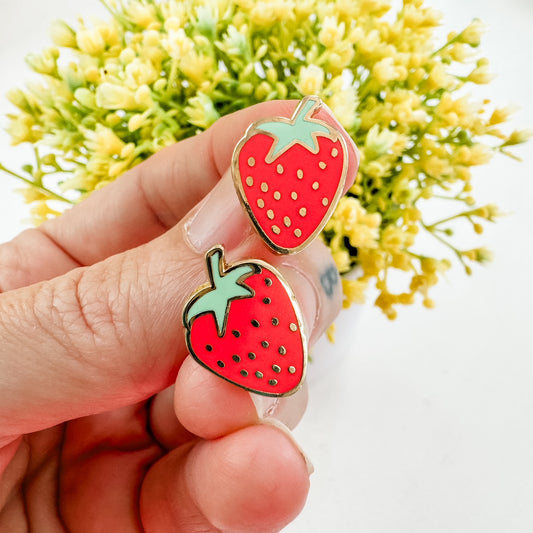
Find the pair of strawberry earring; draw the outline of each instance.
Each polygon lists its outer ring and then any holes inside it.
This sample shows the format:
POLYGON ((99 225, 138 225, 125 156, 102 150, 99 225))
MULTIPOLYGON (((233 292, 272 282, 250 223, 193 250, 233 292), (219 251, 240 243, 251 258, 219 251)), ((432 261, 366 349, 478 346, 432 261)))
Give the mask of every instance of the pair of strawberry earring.
MULTIPOLYGON (((261 260, 251 259, 229 265, 225 263, 223 247, 219 245, 205 253, 209 282, 198 288, 190 297, 184 308, 183 319, 189 352, 202 365, 224 379, 251 392, 267 396, 285 396, 295 393, 300 387, 305 374, 307 359, 307 345, 300 308, 292 290, 277 269, 261 260)), ((310 96, 302 100, 291 118, 279 117, 263 119, 252 124, 234 150, 232 161, 232 173, 237 193, 256 230, 268 246, 276 253, 289 254, 301 251, 318 235, 332 214, 343 192, 348 164, 347 144, 339 130, 315 117, 322 104, 318 97, 310 96)))

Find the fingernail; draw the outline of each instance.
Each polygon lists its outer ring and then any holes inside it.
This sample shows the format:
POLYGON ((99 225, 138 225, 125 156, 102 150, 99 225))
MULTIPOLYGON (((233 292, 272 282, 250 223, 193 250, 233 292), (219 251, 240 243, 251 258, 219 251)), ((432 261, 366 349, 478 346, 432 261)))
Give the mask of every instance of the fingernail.
POLYGON ((227 249, 235 248, 252 232, 244 212, 238 200, 231 177, 228 170, 214 188, 196 207, 188 216, 189 218, 184 224, 186 238, 193 249, 200 253, 204 253, 214 245, 221 244, 227 249))
POLYGON ((293 290, 301 308, 310 345, 313 345, 332 323, 342 308, 342 288, 339 274, 328 248, 322 242, 317 240, 306 249, 298 254, 285 258, 279 267, 293 290))
POLYGON ((288 427, 276 418, 266 418, 260 421, 263 424, 272 426, 280 430, 291 442, 299 452, 303 458, 305 462, 307 470, 309 477, 314 471, 314 466, 309 457, 295 438, 293 434, 288 427))
POLYGON ((251 393, 249 393, 257 413, 259 419, 263 419, 274 415, 276 409, 279 405, 280 401, 280 397, 269 397, 251 393))

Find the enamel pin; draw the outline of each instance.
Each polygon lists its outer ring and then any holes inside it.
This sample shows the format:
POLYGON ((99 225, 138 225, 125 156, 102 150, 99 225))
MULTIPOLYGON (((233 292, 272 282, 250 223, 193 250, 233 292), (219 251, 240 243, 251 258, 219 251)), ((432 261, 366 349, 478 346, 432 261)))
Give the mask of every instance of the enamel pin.
POLYGON ((294 393, 299 389, 305 373, 307 358, 306 342, 300 310, 292 290, 277 270, 263 261, 252 259, 229 265, 225 263, 223 246, 216 246, 207 252, 206 259, 210 282, 201 286, 188 300, 183 313, 183 323, 186 329, 186 341, 190 353, 201 365, 224 379, 249 391, 267 396, 286 396, 294 393))
POLYGON ((313 117, 323 104, 318 97, 310 96, 303 99, 295 111, 292 118, 280 117, 264 119, 252 124, 234 150, 232 161, 233 179, 240 199, 258 232, 271 249, 281 254, 295 253, 306 247, 320 232, 332 214, 342 194, 346 178, 348 163, 346 143, 341 133, 331 125, 313 117))

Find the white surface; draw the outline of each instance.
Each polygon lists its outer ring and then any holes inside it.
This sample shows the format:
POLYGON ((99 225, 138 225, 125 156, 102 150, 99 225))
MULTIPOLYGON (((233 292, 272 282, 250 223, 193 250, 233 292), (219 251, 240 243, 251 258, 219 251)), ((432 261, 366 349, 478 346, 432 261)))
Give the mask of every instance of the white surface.
MULTIPOLYGON (((309 411, 295 434, 315 464, 311 493, 303 514, 284 532, 289 533, 341 532, 388 533, 530 533, 533 529, 533 326, 532 322, 533 208, 533 144, 521 151, 522 165, 502 157, 477 172, 477 195, 482 203, 496 200, 510 215, 488 230, 483 239, 497 253, 490 267, 475 269, 475 275, 467 279, 458 267, 432 293, 439 306, 430 312, 420 306, 401 310, 399 320, 389 323, 378 311, 368 305, 362 313, 353 342, 347 340, 353 329, 349 313, 338 322, 339 341, 331 355, 341 362, 320 381, 313 383, 309 411)), ((530 56, 533 45, 533 5, 530 0, 431 0, 427 3, 446 12, 445 31, 462 28, 472 17, 481 17, 492 27, 482 46, 499 78, 481 93, 502 104, 515 103, 523 107, 514 124, 518 127, 533 127, 533 79, 530 56)), ((40 49, 47 41, 48 23, 58 17, 74 20, 76 15, 103 12, 97 0, 20 0, 16 2, 0 1, 0 94, 28 77, 23 58, 26 52, 40 49)), ((12 189, 18 184, 3 175, 0 179, 0 240, 6 240, 22 229, 16 221, 27 216, 27 210, 12 189)), ((23 158, 20 150, 9 149, 5 133, 0 136, 0 159, 15 168, 23 158)), ((1 99, 0 115, 9 110, 5 99, 1 99)))

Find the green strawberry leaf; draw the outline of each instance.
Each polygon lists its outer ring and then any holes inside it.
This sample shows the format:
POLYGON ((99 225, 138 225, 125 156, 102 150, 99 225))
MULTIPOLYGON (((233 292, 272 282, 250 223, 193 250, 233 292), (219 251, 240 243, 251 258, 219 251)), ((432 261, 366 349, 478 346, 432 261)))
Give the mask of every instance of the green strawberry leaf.
POLYGON ((224 336, 231 303, 234 299, 250 298, 254 296, 254 292, 243 282, 257 270, 250 264, 245 264, 234 267, 226 271, 224 267, 223 251, 222 247, 215 247, 206 254, 208 272, 211 282, 211 287, 204 290, 188 308, 185 317, 188 326, 195 317, 211 312, 214 316, 219 337, 224 336))
POLYGON ((306 97, 297 108, 291 120, 286 119, 269 121, 262 122, 256 126, 256 130, 262 131, 268 133, 274 137, 275 141, 266 159, 267 164, 272 162, 295 144, 301 144, 313 153, 317 153, 319 149, 317 138, 319 135, 331 137, 334 131, 333 129, 322 122, 312 118, 312 114, 320 107, 321 103, 319 99, 315 97, 306 97))

